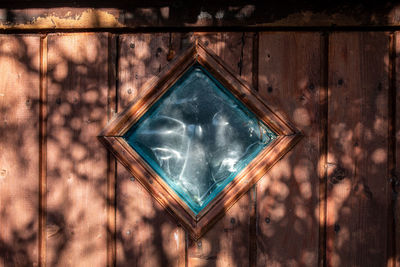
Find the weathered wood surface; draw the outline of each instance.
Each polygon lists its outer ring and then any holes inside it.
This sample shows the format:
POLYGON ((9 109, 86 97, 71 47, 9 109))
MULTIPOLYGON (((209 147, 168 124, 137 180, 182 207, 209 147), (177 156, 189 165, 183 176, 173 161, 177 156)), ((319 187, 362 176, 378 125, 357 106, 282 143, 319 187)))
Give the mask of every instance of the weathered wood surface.
POLYGON ((327 266, 386 266, 388 259, 388 246, 387 241, 392 232, 388 230, 388 207, 391 200, 391 193, 387 162, 388 148, 388 91, 389 35, 383 32, 354 32, 350 33, 333 33, 329 40, 329 91, 328 114, 328 156, 327 160, 328 176, 327 209, 327 266))
POLYGON ((393 251, 393 260, 397 266, 395 267, 400 266, 400 56, 400 32, 396 32, 394 36, 395 62, 395 75, 394 77, 396 82, 395 84, 395 88, 393 88, 396 99, 393 99, 396 108, 397 109, 393 111, 396 113, 391 115, 394 116, 393 122, 395 123, 394 135, 395 139, 394 149, 393 153, 395 166, 392 166, 395 168, 393 173, 390 173, 390 177, 392 178, 393 207, 394 217, 393 224, 395 232, 393 237, 395 244, 395 251, 393 251))
POLYGON ((38 266, 38 247, 39 233, 38 229, 39 185, 39 96, 40 38, 36 36, 0 35, 0 42, 0 266, 38 266))
MULTIPOLYGON (((378 32, 337 32, 325 37, 316 32, 260 32, 258 50, 254 33, 160 33, 112 35, 105 33, 48 34, 48 93, 47 151, 47 186, 46 229, 46 245, 39 255, 39 245, 40 125, 40 35, 0 35, 0 194, 0 266, 36 266, 40 255, 48 266, 112 266, 115 260, 118 266, 246 266, 256 261, 258 266, 315 266, 326 261, 326 266, 387 266, 393 262, 400 266, 400 233, 399 169, 399 115, 390 114, 390 97, 397 96, 395 113, 399 114, 399 60, 396 56, 396 93, 391 95, 389 88, 390 66, 388 33, 378 32), (258 80, 259 93, 267 104, 302 130, 304 136, 294 149, 275 165, 250 193, 245 195, 197 242, 193 242, 178 224, 121 165, 117 165, 97 140, 97 135, 117 110, 121 111, 129 102, 138 100, 143 93, 139 90, 142 84, 158 74, 174 55, 186 48, 197 37, 215 52, 239 75, 250 83, 258 80), (389 116, 394 116, 396 130, 390 146, 389 116), (326 215, 324 208, 324 178, 322 170, 327 167, 326 215), (323 228, 325 218, 327 223, 326 237, 318 235, 323 228), (257 62, 253 56, 259 54, 257 67, 252 65, 257 62), (328 103, 323 102, 327 89, 328 103), (111 72, 118 65, 118 74, 111 72), (391 168, 390 159, 397 161, 391 168), (325 87, 327 77, 330 85, 325 87), (321 126, 326 120, 327 128, 321 126)), ((400 36, 395 32, 395 48, 399 54, 400 36)))
MULTIPOLYGON (((117 238, 117 266, 185 266, 185 260, 186 236, 184 231, 177 223, 160 205, 129 173, 122 165, 118 164, 117 169, 117 226, 116 230, 117 238)), ((119 39, 119 61, 118 75, 119 79, 118 92, 118 110, 121 111, 128 103, 138 100, 143 93, 139 90, 146 81, 155 77, 168 62, 168 56, 172 51, 179 51, 181 47, 181 40, 179 35, 163 33, 161 34, 145 34, 121 35, 119 39)))
POLYGON ((323 90, 321 60, 321 37, 319 33, 260 33, 259 54, 259 92, 267 104, 282 116, 288 118, 304 135, 299 144, 273 167, 267 175, 260 180, 257 186, 257 244, 258 248, 257 259, 258 266, 316 266, 318 257, 319 207, 318 209, 319 191, 318 164, 321 153, 319 143, 320 134, 319 129, 319 92, 323 90))
POLYGON ((97 139, 97 135, 105 125, 107 118, 108 66, 107 54, 108 48, 108 40, 106 34, 90 34, 52 35, 48 36, 48 101, 47 150, 48 163, 47 174, 47 253, 47 266, 102 266, 106 265, 107 215, 107 201, 106 197, 107 173, 107 152, 97 139))
MULTIPOLYGON (((116 191, 116 173, 117 161, 109 151, 107 153, 107 266, 115 266, 116 262, 116 191)), ((109 121, 116 113, 117 109, 117 85, 118 81, 117 70, 117 60, 118 36, 114 34, 108 33, 108 81, 107 104, 107 117, 109 121)))

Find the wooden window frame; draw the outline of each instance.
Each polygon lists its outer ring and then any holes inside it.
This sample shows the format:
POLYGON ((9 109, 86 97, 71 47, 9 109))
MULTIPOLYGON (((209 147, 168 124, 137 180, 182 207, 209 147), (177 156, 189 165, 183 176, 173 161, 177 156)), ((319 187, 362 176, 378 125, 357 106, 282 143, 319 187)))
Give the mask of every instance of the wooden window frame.
POLYGON ((234 73, 220 58, 201 43, 197 42, 186 50, 165 68, 156 78, 149 81, 141 88, 142 96, 138 101, 134 102, 112 119, 99 135, 99 139, 130 172, 139 182, 188 232, 195 241, 199 238, 220 218, 224 215, 226 211, 262 177, 266 174, 269 169, 295 145, 301 137, 301 133, 295 127, 272 111, 249 85, 234 73), (196 215, 190 208, 175 192, 144 160, 127 142, 122 136, 130 129, 169 88, 192 66, 197 63, 209 72, 226 88, 272 130, 276 133, 277 137, 252 160, 212 201, 196 215))

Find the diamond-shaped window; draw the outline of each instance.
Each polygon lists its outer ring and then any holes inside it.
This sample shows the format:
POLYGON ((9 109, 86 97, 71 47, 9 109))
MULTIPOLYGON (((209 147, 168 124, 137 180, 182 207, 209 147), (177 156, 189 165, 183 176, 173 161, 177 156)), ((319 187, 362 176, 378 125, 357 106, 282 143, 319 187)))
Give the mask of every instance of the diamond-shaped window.
POLYGON ((155 81, 151 81, 141 90, 146 92, 138 102, 133 103, 110 122, 99 137, 102 141, 139 181, 190 233, 193 238, 198 238, 210 227, 217 217, 225 211, 259 179, 267 172, 269 168, 293 146, 299 135, 295 128, 275 114, 263 103, 244 81, 237 77, 219 60, 217 56, 200 44, 196 44, 163 71, 155 81))
POLYGON ((141 118, 123 137, 129 144, 149 164, 186 203, 193 211, 197 214, 245 167, 277 136, 247 108, 216 80, 201 65, 197 64, 189 69, 141 118))

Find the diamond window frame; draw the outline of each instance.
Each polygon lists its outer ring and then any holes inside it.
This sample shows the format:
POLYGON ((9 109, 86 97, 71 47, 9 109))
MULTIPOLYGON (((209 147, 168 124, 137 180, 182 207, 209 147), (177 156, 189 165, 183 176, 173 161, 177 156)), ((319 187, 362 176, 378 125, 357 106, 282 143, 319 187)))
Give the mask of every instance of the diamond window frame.
POLYGON ((195 241, 199 238, 220 218, 225 214, 228 209, 260 179, 267 173, 269 169, 297 143, 301 136, 300 132, 289 122, 279 116, 268 107, 255 90, 237 75, 213 52, 196 40, 196 43, 185 51, 173 61, 155 78, 144 84, 140 91, 142 96, 139 100, 133 102, 120 113, 111 120, 99 135, 99 139, 141 184, 188 232, 195 241), (196 63, 201 65, 205 69, 273 131, 277 134, 277 137, 254 158, 212 201, 196 215, 187 204, 178 195, 127 142, 122 136, 161 98, 188 69, 196 63))

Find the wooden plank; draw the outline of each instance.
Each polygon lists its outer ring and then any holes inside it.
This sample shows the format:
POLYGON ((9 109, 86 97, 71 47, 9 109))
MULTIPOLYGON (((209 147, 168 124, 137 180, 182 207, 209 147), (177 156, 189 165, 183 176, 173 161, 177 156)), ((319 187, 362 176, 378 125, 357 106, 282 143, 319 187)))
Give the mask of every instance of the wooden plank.
POLYGON ((39 235, 38 231, 39 189, 39 92, 40 44, 40 38, 36 36, 10 36, 0 35, 0 223, 0 266, 38 266, 38 251, 39 235))
POLYGON ((47 62, 48 50, 47 35, 41 35, 40 52, 40 105, 39 122, 40 120, 39 129, 39 211, 39 230, 40 234, 39 243, 39 266, 45 266, 46 260, 46 220, 47 198, 46 200, 47 192, 47 117, 48 119, 47 110, 47 98, 48 94, 47 89, 47 68, 48 70, 47 62))
MULTIPOLYGON (((257 182, 249 191, 249 267, 253 267, 257 266, 257 182)), ((259 32, 255 32, 253 36, 252 63, 252 89, 258 93, 259 87, 259 79, 258 75, 259 67, 259 32)))
MULTIPOLYGON (((117 169, 117 234, 117 266, 186 266, 186 239, 184 230, 178 226, 176 221, 171 217, 129 173, 122 165, 118 164, 117 169)), ((166 65, 174 53, 180 50, 185 41, 180 34, 158 33, 154 34, 143 34, 121 35, 119 43, 119 66, 118 75, 119 79, 118 96, 119 111, 126 107, 128 103, 139 100, 144 92, 140 91, 141 86, 148 80, 156 76, 166 65)))
POLYGON ((319 33, 287 33, 260 33, 259 40, 259 92, 268 106, 283 117, 288 118, 298 129, 302 131, 304 136, 294 149, 290 152, 274 166, 266 176, 261 179, 257 185, 257 266, 279 266, 283 265, 304 266, 317 266, 318 255, 319 221, 319 186, 318 165, 320 154, 320 133, 319 129, 320 113, 320 93, 323 89, 321 65, 321 37, 319 33))
POLYGON ((319 93, 320 108, 319 113, 319 130, 320 134, 319 137, 320 153, 318 165, 319 185, 319 240, 318 263, 318 267, 326 267, 326 219, 327 215, 326 211, 327 203, 327 154, 328 146, 327 148, 328 128, 328 97, 329 93, 328 88, 329 62, 328 63, 329 47, 329 33, 324 31, 321 35, 321 71, 322 73, 321 86, 319 93))
POLYGON ((55 34, 48 37, 48 127, 47 154, 48 158, 47 179, 47 266, 105 266, 107 259, 107 197, 107 152, 97 139, 97 135, 105 125, 107 118, 108 69, 108 39, 106 34, 83 34, 59 35, 55 34))
MULTIPOLYGON (((250 213, 249 194, 245 194, 204 236, 196 242, 190 240, 188 246, 188 266, 249 266, 249 252, 248 248, 249 242, 249 227, 250 213)), ((199 33, 195 35, 201 42, 216 53, 232 70, 248 82, 251 83, 252 79, 252 63, 253 33, 211 33, 201 34, 199 33)))
POLYGON ((120 35, 119 62, 119 79, 118 98, 119 112, 128 105, 127 104, 140 99, 143 94, 140 90, 144 83, 151 79, 154 79, 168 63, 168 55, 172 49, 174 51, 181 48, 180 47, 179 37, 174 35, 174 39, 172 34, 164 33, 156 33, 152 34, 128 35, 120 35))
POLYGON ((117 179, 117 226, 116 230, 117 236, 117 266, 185 266, 185 233, 182 228, 178 226, 174 220, 161 206, 157 201, 152 198, 149 194, 125 169, 121 164, 117 164, 117 170, 118 174, 117 179))
POLYGON ((393 135, 394 139, 393 150, 393 156, 394 172, 390 173, 390 177, 392 177, 392 187, 394 199, 393 200, 393 210, 394 214, 393 223, 394 234, 393 238, 394 244, 393 258, 394 266, 399 267, 400 265, 400 224, 399 226, 400 218, 400 57, 399 59, 400 51, 400 32, 395 32, 394 37, 394 53, 393 57, 395 57, 394 68, 393 78, 396 83, 392 87, 393 93, 389 97, 397 96, 393 100, 393 104, 394 112, 392 120, 393 126, 395 126, 393 135))
MULTIPOLYGON (((116 197, 115 193, 116 183, 116 168, 117 164, 116 160, 108 150, 107 155, 107 266, 111 267, 116 265, 116 197)), ((113 34, 108 34, 108 82, 107 105, 108 121, 116 114, 117 108, 117 92, 116 88, 117 80, 117 48, 118 36, 113 34)))
POLYGON ((388 261, 388 208, 391 197, 390 183, 388 178, 388 90, 389 36, 383 32, 350 32, 348 33, 333 33, 330 38, 329 45, 329 91, 328 114, 328 149, 327 228, 327 266, 386 266, 388 261))

